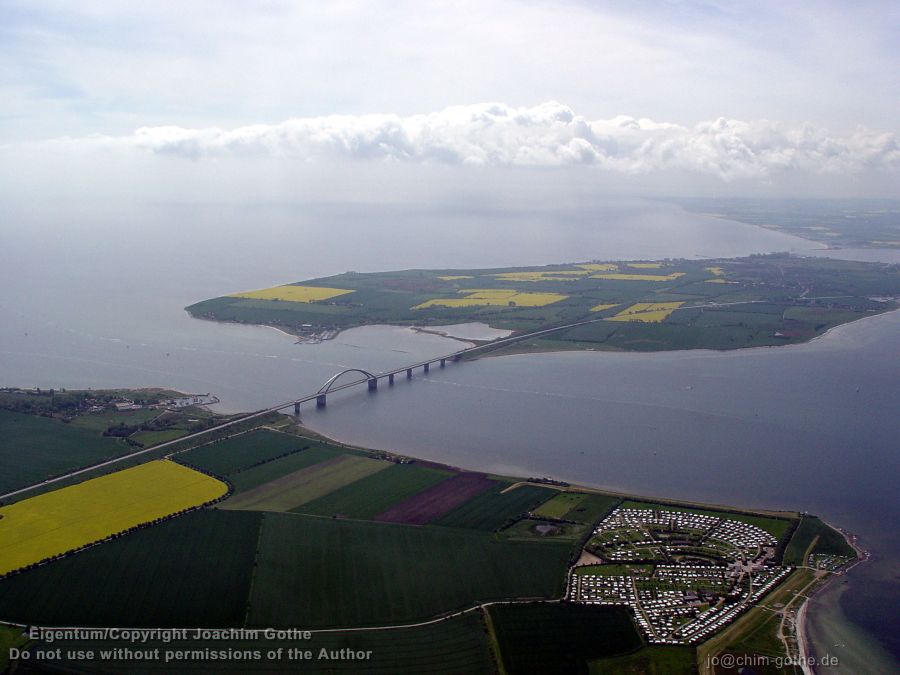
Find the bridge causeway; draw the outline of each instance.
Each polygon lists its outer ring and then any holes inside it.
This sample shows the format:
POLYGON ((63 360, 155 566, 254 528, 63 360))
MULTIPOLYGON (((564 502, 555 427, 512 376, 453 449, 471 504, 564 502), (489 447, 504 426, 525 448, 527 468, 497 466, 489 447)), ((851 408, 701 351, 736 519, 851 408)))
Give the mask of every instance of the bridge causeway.
POLYGON ((411 379, 416 369, 421 368, 423 372, 429 372, 430 366, 436 364, 443 369, 448 361, 453 362, 459 361, 466 355, 499 347, 566 329, 597 322, 603 319, 591 319, 497 340, 377 374, 360 369, 345 370, 329 379, 318 392, 247 414, 179 438, 157 444, 87 466, 82 467, 0 495, 0 502, 9 498, 105 468, 126 462, 145 455, 155 456, 163 448, 173 448, 166 457, 185 451, 184 442, 200 438, 212 432, 244 424, 249 421, 293 406, 295 414, 299 414, 301 404, 315 400, 318 406, 325 406, 328 394, 366 383, 369 391, 376 392, 379 380, 387 379, 389 385, 393 384, 395 376, 405 372, 407 379, 411 379), (347 372, 359 372, 364 377, 336 386, 336 381, 347 372))
POLYGON ((264 412, 275 412, 293 406, 295 416, 299 415, 301 404, 315 400, 318 408, 327 406, 327 394, 366 384, 369 392, 377 392, 379 380, 387 380, 389 386, 394 385, 395 376, 405 373, 407 379, 412 379, 415 369, 421 369, 423 373, 428 373, 433 364, 445 369, 447 362, 458 362, 465 356, 481 351, 485 351, 555 332, 600 321, 603 319, 591 319, 497 340, 429 359, 376 374, 357 368, 347 369, 329 378, 316 393, 303 396, 292 401, 266 409, 264 412), (359 373, 362 377, 343 384, 336 384, 338 379, 349 373, 359 373))

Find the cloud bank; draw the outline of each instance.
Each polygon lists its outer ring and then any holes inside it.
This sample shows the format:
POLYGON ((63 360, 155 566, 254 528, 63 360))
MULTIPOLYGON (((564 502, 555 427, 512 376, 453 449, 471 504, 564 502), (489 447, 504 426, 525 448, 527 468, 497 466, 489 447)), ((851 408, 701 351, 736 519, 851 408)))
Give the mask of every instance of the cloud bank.
POLYGON ((192 129, 173 126, 142 127, 127 137, 98 136, 52 143, 68 145, 72 144, 134 149, 154 154, 198 160, 221 157, 274 157, 304 160, 334 159, 492 167, 514 166, 531 167, 589 166, 632 175, 675 170, 714 176, 724 180, 767 179, 783 172, 838 175, 874 171, 891 171, 900 168, 900 145, 895 134, 860 128, 842 137, 810 125, 790 126, 771 121, 744 121, 721 118, 691 127, 624 116, 598 120, 586 119, 560 103, 550 101, 527 109, 495 103, 451 107, 435 113, 406 116, 383 114, 327 116, 291 119, 278 124, 245 126, 229 130, 217 128, 192 129))

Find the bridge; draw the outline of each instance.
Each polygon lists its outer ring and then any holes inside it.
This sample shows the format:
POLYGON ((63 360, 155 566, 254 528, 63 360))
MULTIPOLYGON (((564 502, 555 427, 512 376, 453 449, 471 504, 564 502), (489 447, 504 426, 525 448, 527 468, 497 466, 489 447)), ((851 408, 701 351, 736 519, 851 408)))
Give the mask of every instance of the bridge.
POLYGON ((425 360, 414 364, 375 374, 359 368, 351 368, 338 373, 327 380, 316 393, 307 395, 286 403, 271 407, 262 412, 275 412, 293 406, 295 416, 299 415, 301 404, 315 400, 318 408, 327 406, 327 397, 329 393, 340 391, 365 384, 370 392, 376 392, 380 381, 387 381, 388 386, 394 386, 396 376, 405 374, 406 379, 411 379, 417 370, 427 374, 432 366, 446 367, 447 362, 459 362, 463 357, 477 352, 489 350, 563 330, 597 322, 603 319, 591 319, 501 339, 489 342, 425 360), (361 377, 342 384, 336 384, 341 377, 352 373, 358 373, 361 377))
POLYGON ((295 415, 299 415, 301 404, 315 400, 317 407, 325 407, 328 394, 367 383, 369 392, 377 391, 379 381, 387 381, 388 385, 393 385, 395 376, 404 374, 410 380, 418 369, 427 374, 433 365, 443 368, 447 363, 460 361, 464 356, 493 349, 566 329, 597 322, 603 319, 590 319, 497 340, 422 361, 417 363, 376 374, 357 368, 348 369, 329 378, 318 391, 284 403, 280 403, 184 436, 78 469, 0 495, 0 501, 94 471, 152 453, 156 455, 161 450, 171 447, 173 451, 166 456, 185 451, 184 441, 196 439, 211 432, 234 426, 293 406, 295 415), (342 384, 337 384, 338 379, 350 373, 358 373, 361 377, 342 384))

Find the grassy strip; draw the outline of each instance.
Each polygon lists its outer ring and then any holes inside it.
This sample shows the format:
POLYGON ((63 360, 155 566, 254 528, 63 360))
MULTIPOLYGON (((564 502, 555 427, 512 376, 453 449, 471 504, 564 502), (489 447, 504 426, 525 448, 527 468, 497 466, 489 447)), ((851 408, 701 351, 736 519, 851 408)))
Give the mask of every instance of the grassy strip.
POLYGON ((801 566, 807 564, 807 556, 813 554, 831 554, 856 558, 856 553, 842 534, 825 523, 815 516, 804 514, 798 526, 785 551, 784 558, 785 564, 801 566), (813 543, 812 549, 808 551, 813 543))
POLYGON ((229 476, 229 480, 233 483, 236 494, 250 490, 292 473, 341 456, 341 452, 325 446, 316 446, 304 449, 240 471, 229 476))
POLYGON ((590 675, 679 675, 696 672, 696 649, 688 646, 646 646, 629 655, 598 660, 590 662, 590 675))

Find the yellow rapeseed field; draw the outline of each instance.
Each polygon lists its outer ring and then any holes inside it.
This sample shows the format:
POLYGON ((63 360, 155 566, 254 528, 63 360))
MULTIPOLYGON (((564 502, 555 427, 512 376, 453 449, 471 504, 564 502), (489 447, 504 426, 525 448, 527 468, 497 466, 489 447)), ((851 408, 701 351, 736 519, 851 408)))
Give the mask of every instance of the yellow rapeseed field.
POLYGON ((575 266, 591 272, 614 271, 618 269, 618 265, 611 263, 589 263, 585 264, 579 264, 575 266))
POLYGON ((447 275, 445 276, 439 276, 438 279, 445 281, 449 281, 465 279, 471 279, 475 277, 467 275, 447 275))
POLYGON ((432 307, 445 307, 449 308, 483 306, 509 306, 511 303, 518 307, 536 307, 546 305, 566 299, 567 295, 552 293, 536 293, 520 292, 510 289, 469 289, 459 292, 467 294, 465 298, 454 298, 448 299, 438 298, 429 300, 413 307, 412 309, 424 309, 432 307))
POLYGON ((344 295, 353 292, 352 290, 323 287, 302 286, 294 285, 284 285, 265 289, 232 294, 228 297, 256 299, 278 300, 305 303, 310 303, 344 295))
POLYGON ((606 319, 612 321, 635 321, 652 323, 655 322, 661 322, 680 306, 684 304, 683 302, 662 302, 660 303, 637 303, 623 310, 614 316, 606 319))
POLYGON ((662 263, 656 262, 639 262, 635 263, 628 263, 629 267, 641 269, 657 269, 662 267, 662 263))
POLYGON ((622 280, 643 281, 670 281, 685 275, 683 272, 674 272, 667 275, 637 274, 617 273, 595 274, 589 278, 596 279, 622 280))
POLYGON ((614 303, 610 304, 600 304, 596 305, 589 310, 592 312, 598 312, 618 306, 619 303, 614 303))
POLYGON ((589 270, 563 270, 559 271, 545 271, 517 272, 499 273, 491 275, 502 281, 525 281, 529 282, 552 281, 560 281, 575 280, 582 276, 589 274, 589 270))
POLYGON ((0 508, 0 574, 91 543, 132 527, 220 497, 228 491, 225 484, 209 476, 168 460, 157 460, 46 493, 0 508))

